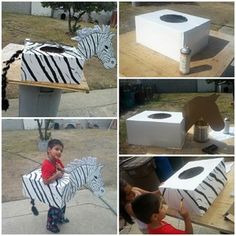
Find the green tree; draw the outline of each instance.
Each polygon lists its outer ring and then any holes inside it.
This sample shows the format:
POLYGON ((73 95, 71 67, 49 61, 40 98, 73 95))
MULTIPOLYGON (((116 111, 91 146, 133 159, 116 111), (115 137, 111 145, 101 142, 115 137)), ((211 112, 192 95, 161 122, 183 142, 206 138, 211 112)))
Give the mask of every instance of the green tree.
POLYGON ((71 33, 75 33, 78 28, 79 30, 79 26, 78 24, 82 16, 86 13, 90 14, 93 11, 98 12, 104 10, 106 11, 115 9, 116 7, 116 2, 41 2, 42 6, 45 7, 51 7, 53 11, 54 10, 58 8, 65 10, 68 14, 68 22, 69 32, 71 33))

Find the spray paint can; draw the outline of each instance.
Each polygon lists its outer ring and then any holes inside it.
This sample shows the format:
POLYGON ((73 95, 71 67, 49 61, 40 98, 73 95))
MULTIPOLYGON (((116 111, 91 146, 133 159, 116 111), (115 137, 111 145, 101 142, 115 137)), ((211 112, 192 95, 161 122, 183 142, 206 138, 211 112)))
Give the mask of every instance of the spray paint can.
POLYGON ((225 118, 224 121, 225 126, 224 129, 223 133, 225 134, 229 134, 230 124, 230 119, 229 118, 225 118))
POLYGON ((180 49, 180 62, 179 69, 182 74, 189 74, 190 70, 190 66, 191 54, 191 49, 189 47, 185 46, 184 47, 180 49))

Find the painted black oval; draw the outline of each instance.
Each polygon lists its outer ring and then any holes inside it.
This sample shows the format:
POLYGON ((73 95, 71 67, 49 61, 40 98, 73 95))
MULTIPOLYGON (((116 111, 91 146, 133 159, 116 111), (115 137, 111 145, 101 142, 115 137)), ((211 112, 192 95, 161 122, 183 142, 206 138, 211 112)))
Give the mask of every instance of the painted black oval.
POLYGON ((189 169, 188 169, 179 174, 178 178, 181 179, 187 179, 192 178, 198 175, 204 171, 204 168, 202 167, 194 167, 189 169))
POLYGON ((159 18, 163 21, 170 23, 180 23, 187 22, 188 20, 187 18, 181 15, 171 14, 167 14, 162 16, 159 18))

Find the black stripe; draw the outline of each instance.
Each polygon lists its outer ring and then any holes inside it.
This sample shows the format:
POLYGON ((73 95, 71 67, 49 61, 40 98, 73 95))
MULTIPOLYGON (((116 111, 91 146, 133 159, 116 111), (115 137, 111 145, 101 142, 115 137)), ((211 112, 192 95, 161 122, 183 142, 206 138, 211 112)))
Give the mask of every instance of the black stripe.
POLYGON ((90 54, 89 58, 93 57, 92 56, 92 53, 90 43, 89 43, 87 38, 85 38, 85 39, 87 43, 90 54))
POLYGON ((200 191, 197 189, 194 190, 205 198, 209 205, 210 207, 211 203, 205 194, 200 191))
POLYGON ((78 174, 79 179, 80 183, 79 187, 83 185, 83 183, 79 172, 77 168, 76 171, 78 174))
POLYGON ((63 195, 59 192, 58 187, 59 183, 57 179, 56 182, 56 187, 57 193, 58 193, 61 198, 62 196, 63 195))
POLYGON ((180 191, 180 190, 177 189, 177 191, 183 200, 183 198, 184 198, 180 191))
POLYGON ((22 181, 25 188, 27 192, 31 199, 34 199, 30 193, 30 191, 28 189, 23 177, 22 176, 22 181))
POLYGON ((54 82, 50 76, 45 69, 45 68, 40 59, 38 55, 36 54, 34 54, 34 55, 40 66, 42 70, 50 82, 54 83, 54 82))
POLYGON ((71 174, 75 180, 75 181, 77 184, 78 187, 79 185, 76 174, 75 175, 74 171, 72 171, 71 174))
POLYGON ((84 51, 80 51, 82 50, 78 47, 77 49, 82 55, 86 60, 86 55, 82 52, 84 51))
POLYGON ((37 198, 41 201, 42 201, 39 196, 31 180, 32 174, 31 172, 29 179, 31 185, 34 191, 37 196, 37 198))
POLYGON ((191 199, 197 206, 199 209, 204 211, 205 213, 207 210, 205 207, 201 206, 199 206, 197 202, 195 200, 187 191, 188 190, 184 190, 184 191, 191 199))
MULTIPOLYGON (((71 54, 68 52, 66 53, 72 56, 74 56, 74 58, 75 58, 77 63, 82 71, 83 69, 83 68, 81 64, 76 56, 71 54)), ((75 54, 77 55, 76 52, 75 54)))
POLYGON ((214 186, 212 186, 204 180, 203 179, 203 183, 212 189, 212 190, 216 195, 217 197, 218 195, 217 191, 212 187, 214 186))
POLYGON ((63 74, 57 64, 56 61, 55 61, 53 56, 51 54, 50 57, 52 60, 54 64, 57 69, 59 74, 60 74, 61 78, 66 85, 67 82, 64 77, 63 74))
POLYGON ((216 171, 217 169, 222 175, 227 182, 227 178, 224 174, 220 169, 221 168, 216 167, 216 171))
POLYGON ((27 80, 27 77, 25 72, 22 66, 21 68, 22 73, 23 71, 24 77, 25 79, 23 80, 27 80))
POLYGON ((57 76, 55 72, 51 66, 49 61, 48 60, 46 55, 42 56, 44 57, 45 61, 52 73, 55 81, 56 83, 60 83, 59 82, 57 78, 57 76))
POLYGON ((35 176, 34 181, 37 189, 42 199, 42 202, 46 203, 45 202, 44 198, 38 186, 36 178, 37 178, 37 174, 35 173, 34 172, 35 176))
POLYGON ((166 191, 166 188, 164 188, 164 189, 162 194, 163 198, 166 191))
POLYGON ((214 173, 213 173, 208 174, 216 180, 216 181, 220 183, 224 186, 224 183, 219 179, 218 179, 214 173))
POLYGON ((66 63, 70 74, 72 79, 73 79, 75 83, 80 84, 75 78, 72 72, 67 58, 65 57, 63 57, 66 63))
POLYGON ((86 185, 86 178, 82 165, 81 167, 82 172, 84 176, 84 179, 86 185))
MULTIPOLYGON (((47 201, 49 205, 51 205, 50 202, 50 201, 47 196, 47 195, 44 190, 45 183, 44 186, 42 186, 40 181, 39 180, 39 184, 42 190, 47 201)), ((41 178, 42 180, 42 177, 41 178)))
POLYGON ((60 207, 55 200, 51 189, 49 185, 45 185, 48 187, 51 194, 51 196, 54 202, 59 209, 60 207))
POLYGON ((82 71, 83 69, 83 68, 78 59, 77 57, 76 60, 76 61, 79 66, 82 71))
POLYGON ((91 37, 94 47, 94 53, 96 56, 96 47, 95 42, 93 36, 95 35, 93 34, 92 33, 91 37))
POLYGON ((27 63, 24 57, 24 54, 22 54, 22 60, 24 63, 32 78, 37 82, 38 81, 34 74, 27 63))
POLYGON ((226 167, 224 161, 221 161, 221 163, 224 167, 225 169, 226 167))
POLYGON ((83 45, 84 51, 86 55, 86 59, 89 59, 87 52, 86 47, 84 43, 84 40, 81 41, 81 42, 83 45))

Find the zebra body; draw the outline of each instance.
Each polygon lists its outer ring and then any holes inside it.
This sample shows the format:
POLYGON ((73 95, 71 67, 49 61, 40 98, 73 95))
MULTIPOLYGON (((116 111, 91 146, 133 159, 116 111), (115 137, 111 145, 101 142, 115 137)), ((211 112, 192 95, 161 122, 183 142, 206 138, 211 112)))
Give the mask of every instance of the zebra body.
POLYGON ((198 215, 203 215, 212 204, 213 202, 223 189, 227 181, 225 166, 223 158, 216 158, 218 159, 205 160, 189 162, 172 176, 167 180, 166 180, 164 184, 159 187, 162 194, 169 207, 179 210, 181 198, 183 200, 184 206, 190 213, 198 215), (195 176, 185 179, 180 179, 180 174, 189 169, 193 174, 195 166, 203 169, 203 171, 195 176))
POLYGON ((27 81, 59 83, 72 84, 80 84, 84 76, 83 71, 85 61, 96 55, 102 62, 105 68, 107 69, 115 67, 116 63, 116 59, 114 57, 112 42, 112 37, 115 35, 110 32, 110 28, 104 25, 101 29, 98 25, 93 28, 86 28, 80 31, 84 32, 79 34, 84 35, 81 40, 77 37, 74 38, 79 41, 78 48, 50 43, 33 43, 29 41, 26 42, 25 47, 22 54, 21 77, 22 80, 27 81))
POLYGON ((37 169, 27 174, 22 177, 23 191, 24 196, 28 197, 31 199, 36 199, 42 202, 54 207, 61 208, 75 196, 76 191, 80 190, 83 186, 89 189, 97 196, 101 196, 104 192, 104 185, 102 180, 101 171, 102 166, 97 164, 96 158, 92 157, 87 157, 80 160, 75 160, 66 166, 63 177, 48 185, 44 185, 41 175, 41 169, 37 169))

